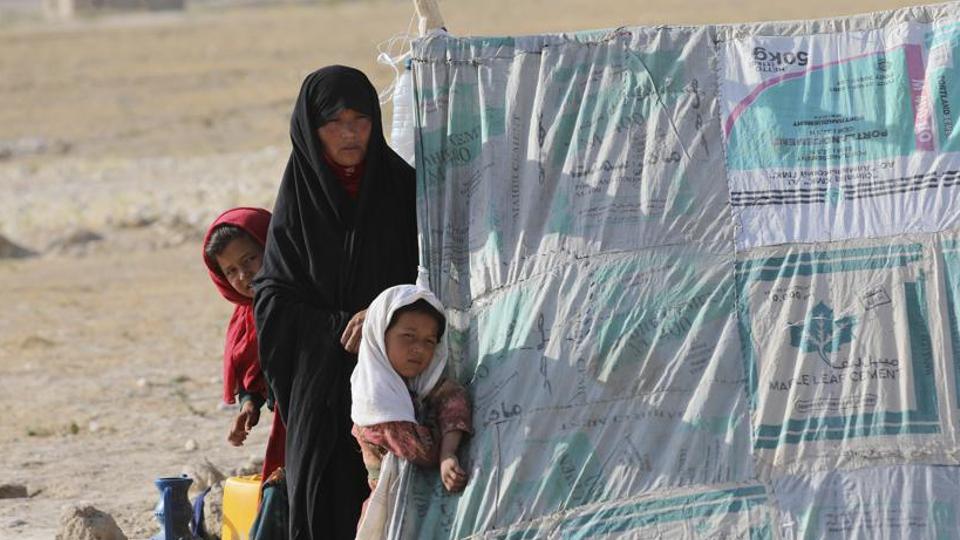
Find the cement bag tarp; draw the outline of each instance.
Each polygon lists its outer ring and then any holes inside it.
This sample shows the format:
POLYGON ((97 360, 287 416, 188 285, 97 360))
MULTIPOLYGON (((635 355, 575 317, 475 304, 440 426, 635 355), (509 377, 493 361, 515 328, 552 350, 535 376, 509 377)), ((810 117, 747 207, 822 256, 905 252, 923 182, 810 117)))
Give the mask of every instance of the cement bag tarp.
MULTIPOLYGON (((863 494, 904 488, 869 469, 922 464, 957 465, 957 280, 960 258, 956 232, 960 203, 955 191, 958 136, 952 107, 960 84, 952 58, 960 58, 960 6, 951 4, 826 21, 672 28, 629 27, 581 34, 459 39, 439 32, 414 44, 413 62, 419 219, 423 256, 433 287, 448 308, 451 373, 471 391, 476 429, 462 455, 472 477, 462 495, 444 493, 436 470, 409 467, 390 535, 396 538, 776 538, 798 531, 779 527, 785 512, 798 524, 807 511, 801 504, 829 469, 855 474, 863 494)), ((919 489, 908 501, 927 509, 926 534, 960 538, 945 516, 960 503, 960 491, 950 483, 927 500, 919 489)), ((862 520, 840 532, 808 526, 814 537, 901 538, 903 529, 889 522, 862 520)), ((852 492, 843 505, 873 504, 852 492)))
POLYGON ((777 500, 777 532, 785 539, 850 538, 876 538, 929 539, 955 538, 960 530, 960 515, 957 511, 957 495, 960 490, 960 469, 952 466, 924 465, 891 465, 786 476, 776 479, 772 488, 777 500))

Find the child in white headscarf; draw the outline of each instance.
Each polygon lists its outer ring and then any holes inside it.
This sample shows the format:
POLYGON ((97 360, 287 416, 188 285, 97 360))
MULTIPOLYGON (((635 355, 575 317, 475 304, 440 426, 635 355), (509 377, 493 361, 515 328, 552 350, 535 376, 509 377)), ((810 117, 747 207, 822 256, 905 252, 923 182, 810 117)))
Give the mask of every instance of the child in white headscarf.
POLYGON ((451 492, 462 491, 469 477, 460 464, 456 452, 464 435, 472 432, 471 410, 466 390, 455 381, 443 376, 446 360, 446 349, 441 342, 446 324, 442 305, 430 290, 417 285, 400 285, 385 290, 369 305, 364 322, 357 366, 351 376, 353 434, 360 443, 372 493, 371 500, 377 500, 379 474, 382 462, 391 455, 423 467, 440 467, 441 482, 451 492))

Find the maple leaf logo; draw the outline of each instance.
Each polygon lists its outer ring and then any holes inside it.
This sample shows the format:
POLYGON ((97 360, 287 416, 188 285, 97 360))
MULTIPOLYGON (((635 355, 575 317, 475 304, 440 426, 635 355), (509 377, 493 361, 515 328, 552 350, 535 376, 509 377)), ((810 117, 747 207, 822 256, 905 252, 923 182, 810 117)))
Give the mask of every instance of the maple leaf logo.
POLYGON ((835 368, 841 367, 831 362, 828 355, 837 352, 841 346, 852 341, 853 335, 853 329, 857 322, 855 316, 849 316, 834 320, 834 311, 821 301, 811 311, 804 322, 789 325, 792 346, 799 348, 804 352, 815 352, 826 365, 835 368))

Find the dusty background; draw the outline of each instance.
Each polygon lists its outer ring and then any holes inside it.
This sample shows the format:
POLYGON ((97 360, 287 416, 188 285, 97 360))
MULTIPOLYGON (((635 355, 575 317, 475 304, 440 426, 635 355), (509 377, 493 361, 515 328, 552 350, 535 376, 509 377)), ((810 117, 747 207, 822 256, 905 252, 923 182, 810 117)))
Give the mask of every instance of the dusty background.
MULTIPOLYGON (((391 83, 394 71, 375 62, 379 43, 412 29, 413 4, 407 0, 328 4, 196 5, 185 12, 122 15, 49 24, 29 15, 29 0, 0 0, 0 281, 4 298, 0 316, 0 482, 27 485, 29 497, 0 500, 0 538, 53 539, 63 505, 84 500, 113 515, 127 536, 143 539, 159 531, 151 513, 158 496, 151 480, 206 459, 227 474, 263 453, 269 414, 243 449, 230 447, 224 439, 235 410, 219 408, 221 339, 231 309, 210 284, 200 258, 199 239, 207 223, 221 210, 239 204, 270 207, 289 148, 288 117, 302 76, 323 64, 342 63, 363 68, 381 90, 391 83), (18 13, 5 17, 3 9, 12 6, 18 13)), ((569 0, 441 0, 441 11, 455 34, 521 34, 646 24, 685 24, 793 19, 858 13, 916 4, 897 0, 809 0, 793 2, 713 0, 655 1, 595 0, 588 3, 569 0)))

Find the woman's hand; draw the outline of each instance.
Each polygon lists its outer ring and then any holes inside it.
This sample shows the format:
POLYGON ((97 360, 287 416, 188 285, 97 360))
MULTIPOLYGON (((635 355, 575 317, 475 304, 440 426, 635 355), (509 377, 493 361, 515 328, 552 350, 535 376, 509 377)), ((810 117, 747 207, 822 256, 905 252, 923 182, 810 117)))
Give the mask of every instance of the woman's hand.
POLYGON ((458 459, 455 455, 449 455, 441 458, 440 465, 440 469, 441 479, 444 486, 449 492, 459 492, 463 490, 468 480, 468 475, 460 466, 458 459))
POLYGON ((362 329, 366 314, 366 308, 353 316, 347 324, 345 329, 341 337, 341 344, 347 352, 354 354, 358 353, 360 341, 362 336, 362 329))
POLYGON ((241 411, 236 419, 232 429, 228 435, 227 440, 234 446, 242 446, 242 445, 251 429, 259 422, 260 410, 251 400, 245 400, 241 407, 241 411))

